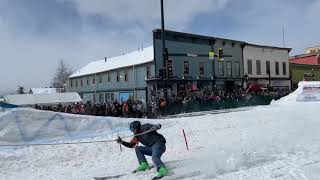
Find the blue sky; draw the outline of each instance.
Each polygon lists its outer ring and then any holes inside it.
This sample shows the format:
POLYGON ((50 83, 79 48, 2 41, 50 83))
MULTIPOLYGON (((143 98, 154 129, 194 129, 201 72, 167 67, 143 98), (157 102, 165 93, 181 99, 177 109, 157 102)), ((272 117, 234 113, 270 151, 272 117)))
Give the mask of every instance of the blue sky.
MULTIPOLYGON (((1 65, 0 78, 0 93, 9 90, 15 90, 19 84, 27 88, 49 86, 60 59, 64 59, 75 70, 91 61, 114 56, 137 49, 138 47, 152 45, 152 30, 160 27, 160 0, 17 0, 0 0, 0 61, 1 65)), ((291 55, 303 53, 306 47, 320 44, 320 29, 319 18, 320 0, 270 0, 266 1, 254 0, 165 0, 166 29, 227 38, 268 45, 283 46, 282 37, 282 26, 285 30, 285 40, 286 46, 293 48, 291 55)))

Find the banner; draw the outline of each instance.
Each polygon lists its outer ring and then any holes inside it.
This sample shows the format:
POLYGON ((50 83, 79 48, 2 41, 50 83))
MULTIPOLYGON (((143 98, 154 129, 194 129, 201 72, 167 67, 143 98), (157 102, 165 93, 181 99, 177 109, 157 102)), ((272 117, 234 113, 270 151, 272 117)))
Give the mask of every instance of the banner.
POLYGON ((320 81, 319 83, 305 84, 303 86, 302 93, 297 96, 297 101, 304 102, 316 101, 320 101, 320 81))

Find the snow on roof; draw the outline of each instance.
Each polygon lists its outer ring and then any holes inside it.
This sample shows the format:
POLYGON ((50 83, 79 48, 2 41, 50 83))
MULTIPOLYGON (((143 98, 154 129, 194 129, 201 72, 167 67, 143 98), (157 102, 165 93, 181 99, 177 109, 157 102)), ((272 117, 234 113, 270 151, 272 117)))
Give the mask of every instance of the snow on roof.
POLYGON ((105 59, 97 61, 92 62, 88 64, 82 68, 71 75, 70 78, 75 77, 83 76, 85 75, 98 73, 103 72, 110 70, 128 66, 131 66, 145 63, 153 61, 154 57, 154 51, 153 46, 149 46, 149 47, 142 49, 144 50, 135 51, 130 53, 115 57, 111 58, 107 58, 105 63, 105 59))
POLYGON ((12 95, 8 95, 4 97, 5 102, 10 104, 19 105, 26 105, 45 104, 49 104, 64 103, 68 103, 81 102, 82 100, 78 93, 74 92, 70 92, 72 93, 61 93, 33 94, 26 94, 12 95))
POLYGON ((35 94, 50 93, 57 93, 57 89, 55 88, 31 88, 30 93, 31 94, 35 94))

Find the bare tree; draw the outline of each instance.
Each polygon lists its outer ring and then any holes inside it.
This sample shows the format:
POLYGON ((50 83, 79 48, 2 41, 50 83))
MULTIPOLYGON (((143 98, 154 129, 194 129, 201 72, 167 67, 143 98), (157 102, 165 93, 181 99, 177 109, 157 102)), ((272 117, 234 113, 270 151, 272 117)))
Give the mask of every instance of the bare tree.
POLYGON ((52 87, 56 88, 60 88, 64 89, 66 85, 68 77, 73 73, 73 72, 69 65, 65 63, 63 59, 61 59, 59 63, 54 77, 52 83, 52 87))
POLYGON ((17 94, 25 94, 25 88, 22 86, 18 86, 17 94))

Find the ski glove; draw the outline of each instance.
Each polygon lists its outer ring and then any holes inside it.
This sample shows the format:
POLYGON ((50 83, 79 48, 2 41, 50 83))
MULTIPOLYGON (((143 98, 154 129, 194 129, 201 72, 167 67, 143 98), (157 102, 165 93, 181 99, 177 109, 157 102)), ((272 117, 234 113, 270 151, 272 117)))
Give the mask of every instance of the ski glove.
POLYGON ((120 144, 122 144, 123 140, 118 136, 118 137, 115 141, 120 144))
POLYGON ((157 124, 152 127, 156 129, 154 130, 159 130, 161 128, 161 124, 157 124))

